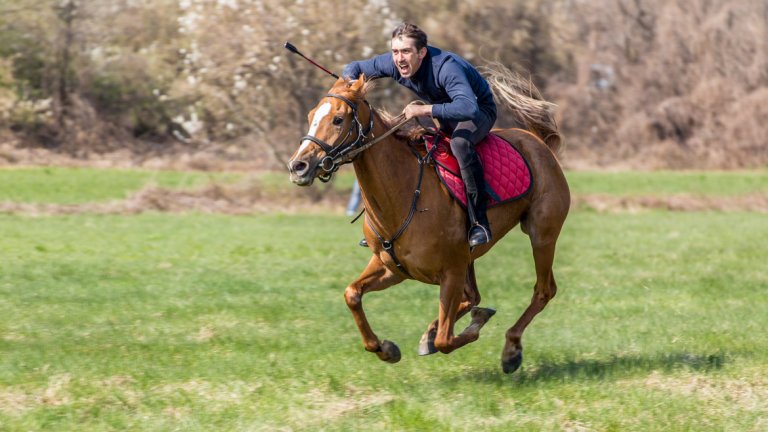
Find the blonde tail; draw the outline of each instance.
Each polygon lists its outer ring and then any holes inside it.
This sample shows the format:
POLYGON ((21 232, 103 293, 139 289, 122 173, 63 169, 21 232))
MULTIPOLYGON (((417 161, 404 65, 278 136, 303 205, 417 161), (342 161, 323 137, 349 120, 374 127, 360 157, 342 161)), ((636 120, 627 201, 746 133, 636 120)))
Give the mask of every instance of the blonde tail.
POLYGON ((479 69, 491 86, 497 100, 507 106, 514 115, 516 120, 530 131, 539 136, 552 151, 557 154, 562 144, 562 139, 554 115, 556 105, 544 100, 539 91, 530 80, 509 69, 500 63, 495 62, 479 69))

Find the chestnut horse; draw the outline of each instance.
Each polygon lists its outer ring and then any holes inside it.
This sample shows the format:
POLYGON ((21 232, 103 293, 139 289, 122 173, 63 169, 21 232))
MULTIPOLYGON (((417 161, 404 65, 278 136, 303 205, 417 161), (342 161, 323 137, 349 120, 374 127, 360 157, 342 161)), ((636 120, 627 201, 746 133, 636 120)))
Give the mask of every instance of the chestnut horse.
MULTIPOLYGON (((496 310, 476 307, 480 301, 473 264, 519 223, 530 239, 535 262, 536 280, 532 301, 523 314, 507 332, 501 360, 504 373, 514 372, 522 362, 522 333, 532 320, 556 294, 556 284, 552 269, 556 242, 569 209, 570 195, 567 183, 555 154, 561 140, 550 111, 534 104, 520 105, 520 100, 547 104, 539 98, 522 96, 508 85, 500 90, 494 85, 496 92, 526 124, 528 131, 520 129, 493 130, 518 150, 528 162, 533 175, 533 187, 520 199, 490 208, 488 214, 494 241, 470 250, 467 240, 467 212, 451 197, 431 166, 429 157, 416 150, 406 137, 387 133, 397 127, 387 115, 371 108, 364 98, 371 84, 362 77, 354 82, 339 79, 309 114, 309 131, 288 163, 291 181, 300 186, 310 186, 316 177, 326 182, 341 163, 352 162, 362 193, 365 210, 364 234, 372 253, 369 263, 360 276, 346 287, 344 297, 362 336, 365 349, 376 354, 381 360, 394 363, 400 360, 400 349, 392 342, 380 339, 371 328, 363 309, 362 298, 366 293, 386 289, 407 279, 440 286, 438 318, 429 325, 420 343, 419 354, 448 353, 478 339, 480 330, 496 310), (471 324, 458 335, 454 334, 454 323, 467 312, 471 312, 471 324)), ((532 85, 526 81, 520 88, 532 85)))

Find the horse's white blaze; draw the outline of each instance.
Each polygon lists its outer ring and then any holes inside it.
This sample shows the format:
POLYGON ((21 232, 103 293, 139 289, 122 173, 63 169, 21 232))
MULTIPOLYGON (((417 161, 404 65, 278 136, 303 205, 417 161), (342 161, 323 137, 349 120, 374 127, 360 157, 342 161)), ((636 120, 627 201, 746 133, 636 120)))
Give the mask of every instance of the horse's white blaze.
MULTIPOLYGON (((307 135, 314 137, 321 122, 330 112, 331 108, 331 102, 326 102, 318 108, 314 115, 309 131, 307 135)), ((304 140, 301 145, 296 155, 303 153, 309 145, 313 142, 309 140, 304 140)))

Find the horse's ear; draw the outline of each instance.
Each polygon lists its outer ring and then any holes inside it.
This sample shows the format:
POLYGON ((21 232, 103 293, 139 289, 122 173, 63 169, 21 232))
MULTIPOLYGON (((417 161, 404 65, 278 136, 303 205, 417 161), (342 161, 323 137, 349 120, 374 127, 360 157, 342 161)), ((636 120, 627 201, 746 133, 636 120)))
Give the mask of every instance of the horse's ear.
POLYGON ((361 74, 356 80, 347 80, 346 84, 349 89, 355 92, 359 92, 365 83, 365 74, 361 74))

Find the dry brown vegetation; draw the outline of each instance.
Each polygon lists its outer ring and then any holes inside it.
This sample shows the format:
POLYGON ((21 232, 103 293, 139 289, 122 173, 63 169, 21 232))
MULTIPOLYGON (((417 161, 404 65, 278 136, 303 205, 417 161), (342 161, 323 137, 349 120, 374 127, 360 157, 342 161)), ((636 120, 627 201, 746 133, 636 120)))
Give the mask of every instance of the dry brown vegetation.
MULTIPOLYGON (((154 186, 146 187, 126 199, 107 202, 75 204, 0 202, 0 214, 17 214, 33 216, 89 213, 94 214, 138 214, 146 212, 195 213, 212 213, 240 215, 279 212, 284 213, 339 213, 344 209, 348 195, 338 190, 328 189, 320 192, 296 189, 273 191, 266 190, 256 181, 246 181, 235 185, 214 184, 202 188, 185 190, 171 189, 154 186)), ((577 195, 572 198, 572 208, 587 209, 602 213, 634 213, 655 209, 674 211, 703 211, 734 212, 743 211, 768 213, 768 195, 760 193, 726 197, 703 196, 686 194, 666 196, 616 196, 596 194, 577 195)))
MULTIPOLYGON (((388 32, 400 20, 416 21, 429 33, 432 43, 463 55, 480 66, 496 60, 532 77, 548 99, 560 105, 558 116, 567 143, 563 161, 571 167, 718 168, 764 167, 768 161, 768 9, 767 2, 731 0, 513 0, 433 1, 428 4, 395 0, 350 0, 338 5, 311 0, 288 2, 277 0, 138 0, 132 1, 10 0, 0 3, 0 140, 8 163, 28 162, 18 148, 38 148, 79 160, 98 161, 106 154, 123 155, 128 163, 142 163, 148 159, 173 161, 183 154, 265 168, 280 168, 306 129, 306 113, 331 83, 330 77, 282 49, 287 39, 331 70, 340 71, 345 62, 388 50, 388 32)), ((373 104, 397 111, 413 96, 394 86, 384 85, 372 97, 373 104)))
POLYGON ((265 189, 257 180, 247 180, 233 185, 213 184, 198 189, 171 189, 154 186, 149 186, 136 192, 126 199, 102 202, 75 204, 0 202, 0 213, 29 215, 33 216, 89 213, 94 214, 137 214, 148 212, 188 213, 251 214, 276 212, 287 213, 326 213, 339 212, 344 206, 348 197, 346 193, 328 188, 324 190, 295 188, 274 190, 265 189))
POLYGON ((626 161, 633 165, 670 168, 688 167, 725 168, 765 166, 768 159, 768 106, 768 3, 753 1, 633 1, 585 2, 583 15, 592 17, 580 31, 586 45, 580 51, 587 54, 577 59, 578 77, 575 84, 564 82, 556 85, 563 93, 552 90, 562 102, 562 124, 573 144, 572 154, 604 164, 626 161))

